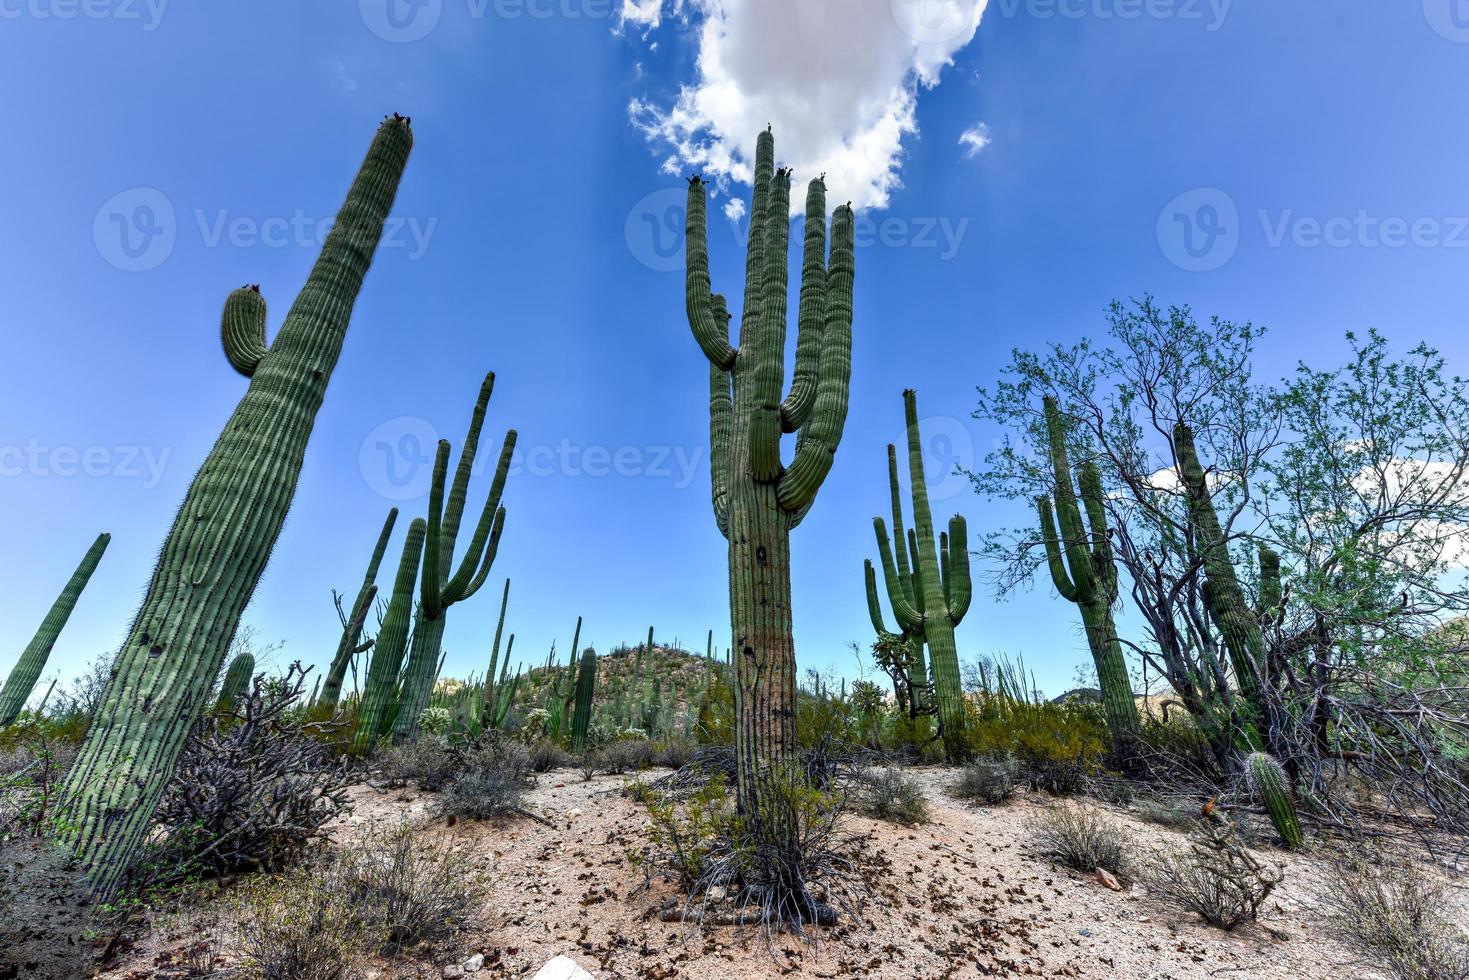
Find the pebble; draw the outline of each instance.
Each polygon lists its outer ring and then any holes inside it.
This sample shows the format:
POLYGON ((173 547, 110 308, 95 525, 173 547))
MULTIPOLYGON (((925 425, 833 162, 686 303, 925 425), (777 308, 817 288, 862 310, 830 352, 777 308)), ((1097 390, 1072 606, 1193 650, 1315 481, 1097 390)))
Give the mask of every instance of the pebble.
POLYGON ((472 973, 477 972, 483 967, 484 961, 484 954, 475 954, 462 964, 463 970, 467 973, 472 973))
POLYGON ((447 980, 455 980, 464 976, 465 971, 463 967, 458 965, 448 965, 443 968, 442 976, 447 980))

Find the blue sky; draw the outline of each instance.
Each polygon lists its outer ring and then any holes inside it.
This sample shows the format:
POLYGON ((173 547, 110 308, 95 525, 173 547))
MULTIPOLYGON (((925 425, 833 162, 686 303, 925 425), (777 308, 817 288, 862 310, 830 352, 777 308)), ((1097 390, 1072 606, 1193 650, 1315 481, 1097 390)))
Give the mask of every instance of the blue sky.
MULTIPOLYGON (((441 435, 459 444, 482 373, 499 374, 487 433, 518 427, 525 455, 507 490, 508 527, 490 585, 448 615, 449 673, 483 669, 505 575, 517 653, 539 658, 585 615, 584 641, 606 648, 647 630, 701 649, 706 628, 728 643, 725 552, 708 507, 706 368, 685 324, 676 239, 665 228, 690 168, 722 176, 727 204, 763 121, 776 122, 777 152, 805 178, 829 169, 832 200, 865 204, 857 262, 853 404, 835 469, 793 542, 797 649, 802 665, 853 670, 845 641, 871 641, 860 575, 886 495, 884 444, 901 436, 901 389, 917 387, 935 467, 971 461, 1001 435, 968 416, 1014 345, 1073 339, 1100 328, 1107 301, 1142 294, 1270 327, 1260 371, 1284 375, 1301 356, 1322 367, 1342 358, 1344 330, 1376 326, 1403 348, 1423 338, 1464 364, 1469 275, 1468 131, 1458 104, 1469 87, 1469 6, 1460 1, 992 0, 974 31, 975 0, 741 0, 621 4, 606 0, 449 0, 344 2, 99 0, 0 0, 0 86, 8 94, 0 252, 7 350, 0 389, 0 670, 19 652, 97 531, 114 539, 51 660, 63 675, 120 641, 185 487, 244 388, 217 348, 218 310, 229 288, 260 281, 277 326, 382 114, 411 114, 418 142, 395 211, 401 220, 370 274, 314 435, 291 516, 246 619, 288 659, 329 658, 338 634, 330 589, 354 590, 387 507, 421 513, 427 472, 411 450, 441 435)), ((1044 584, 1002 605, 981 595, 960 630, 961 653, 1022 652, 1045 688, 1062 689, 1086 654, 1071 611, 1044 584)), ((1026 517, 934 475, 936 516, 965 512, 973 535, 1026 517)), ((741 290, 742 252, 728 222, 716 218, 712 235, 716 289, 741 290)))

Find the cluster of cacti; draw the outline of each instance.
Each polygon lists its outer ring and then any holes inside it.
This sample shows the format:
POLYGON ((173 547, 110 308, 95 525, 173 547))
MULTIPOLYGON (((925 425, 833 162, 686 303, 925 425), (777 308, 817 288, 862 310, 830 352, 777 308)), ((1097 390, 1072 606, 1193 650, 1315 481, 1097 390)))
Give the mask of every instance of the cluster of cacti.
POLYGON ((242 613, 262 575, 293 498, 308 439, 340 353, 352 311, 395 196, 412 144, 409 120, 394 115, 382 124, 306 283, 272 343, 265 344, 265 305, 256 289, 239 290, 227 300, 221 331, 229 363, 251 379, 249 387, 194 479, 165 542, 140 609, 119 652, 114 672, 61 792, 60 835, 100 894, 109 894, 152 826, 153 815, 187 736, 202 709, 242 613))
POLYGON ((1272 822, 1285 846, 1291 849, 1299 849, 1303 844, 1303 837, 1287 775, 1281 765, 1274 757, 1262 752, 1250 753, 1245 762, 1245 767, 1252 789, 1261 799, 1272 822))
POLYGON ((50 609, 30 642, 23 651, 0 693, 0 728, 10 725, 19 716, 43 671, 53 647, 110 541, 110 535, 103 533, 97 537, 50 609))
POLYGON ((372 653, 356 717, 353 749, 358 755, 370 752, 387 728, 391 710, 396 700, 400 674, 408 640, 414 593, 427 529, 426 522, 421 518, 412 520, 408 529, 389 601, 381 622, 372 653))
MULTIPOLYGON (((965 739, 966 711, 954 632, 968 610, 972 596, 966 522, 960 514, 951 517, 947 534, 940 534, 936 543, 925 477, 915 393, 908 389, 904 394, 913 518, 913 527, 908 538, 912 556, 912 570, 897 561, 882 517, 873 518, 890 604, 901 629, 916 643, 928 644, 934 694, 946 756, 952 761, 963 761, 969 750, 965 739)), ((901 525, 894 530, 895 539, 902 540, 901 525)), ((890 470, 896 490, 896 466, 890 470)), ((895 520, 900 519, 901 507, 895 509, 895 520)))
POLYGON ((334 709, 337 705, 345 676, 353 657, 370 649, 374 641, 359 642, 365 621, 377 595, 376 581, 380 565, 387 548, 398 514, 398 508, 391 508, 387 516, 372 554, 362 585, 349 613, 342 613, 343 632, 336 652, 329 666, 317 705, 324 709, 334 709))
POLYGON ((790 170, 774 168, 774 139, 768 130, 758 136, 748 237, 745 292, 737 348, 730 343, 730 315, 725 297, 712 291, 707 241, 707 187, 698 175, 689 180, 686 215, 686 309, 691 330, 709 365, 712 499, 716 522, 728 542, 731 619, 739 719, 736 729, 736 790, 741 810, 759 814, 759 785, 787 766, 795 746, 795 659, 792 632, 789 533, 808 512, 831 467, 846 420, 851 366, 854 217, 850 205, 835 209, 829 257, 824 178, 813 179, 808 186, 793 384, 783 398, 786 355, 790 170), (781 459, 781 434, 797 433, 795 455, 789 467, 781 459))
POLYGON ((229 714, 233 712, 239 699, 246 691, 254 676, 255 666, 255 658, 249 651, 242 651, 231 660, 227 668, 216 699, 214 711, 221 714, 229 714))
POLYGON ((1113 739, 1124 752, 1130 751, 1138 736, 1141 724, 1112 611, 1118 597, 1118 578, 1109 537, 1101 479, 1095 463, 1087 462, 1078 469, 1081 503, 1072 487, 1072 471, 1065 443, 1066 431, 1059 408, 1053 397, 1045 397, 1044 408, 1054 485, 1054 502, 1044 495, 1036 499, 1041 531, 1051 580, 1060 596, 1078 606, 1097 675, 1104 713, 1113 739))
POLYGON ((394 732, 395 738, 408 738, 414 733, 420 713, 427 704, 438 673, 448 607, 472 597, 485 581, 496 555, 506 513, 500 502, 518 434, 513 429, 506 432, 499 461, 484 506, 459 569, 454 571, 454 550, 466 503, 471 473, 488 404, 493 390, 495 375, 490 372, 484 379, 451 485, 445 498, 450 443, 442 439, 438 444, 431 484, 419 604, 414 624, 412 646, 404 669, 394 732))

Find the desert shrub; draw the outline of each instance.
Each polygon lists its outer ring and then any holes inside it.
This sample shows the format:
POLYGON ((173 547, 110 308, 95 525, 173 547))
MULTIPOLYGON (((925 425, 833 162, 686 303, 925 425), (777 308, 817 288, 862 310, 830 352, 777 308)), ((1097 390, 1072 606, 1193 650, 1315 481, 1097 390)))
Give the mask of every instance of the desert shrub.
POLYGON ((492 734, 458 756, 459 775, 443 789, 435 809, 439 815, 478 820, 496 820, 523 813, 522 799, 524 790, 535 784, 529 749, 517 742, 492 734))
POLYGON ((1057 864, 1085 873, 1092 873, 1102 868, 1125 882, 1131 879, 1134 865, 1132 844, 1124 828, 1091 806, 1052 806, 1029 823, 1030 839, 1041 856, 1057 864))
POLYGON ((727 784, 723 777, 715 777, 682 800, 663 795, 637 780, 632 785, 637 788, 635 799, 648 806, 653 860, 643 862, 651 874, 659 874, 671 880, 685 891, 693 890, 704 875, 713 839, 733 821, 733 812, 727 784))
POLYGON ((55 738, 46 726, 23 722, 10 730, 18 735, 9 748, 0 750, 0 840, 17 835, 39 836, 45 828, 48 815, 52 812, 58 788, 74 759, 77 751, 75 743, 55 738))
POLYGON ((655 763, 656 753, 655 746, 643 739, 626 739, 610 743, 591 753, 593 765, 596 771, 612 775, 618 775, 651 767, 655 763))
POLYGON ((1009 799, 1015 791, 1020 767, 1012 755, 1005 756, 982 758, 975 760, 964 767, 953 790, 954 796, 988 805, 997 805, 1009 799))
POLYGON ((459 764, 458 758, 442 740, 431 735, 423 735, 413 741, 389 746, 378 755, 377 767, 383 785, 392 789, 413 783, 425 791, 436 792, 455 777, 459 764))
POLYGON ((301 868, 287 875, 249 880, 239 891, 231 917, 244 975, 259 980, 343 980, 354 975, 354 968, 360 959, 359 930, 346 895, 324 884, 318 873, 301 868))
POLYGON ((477 888, 465 874, 463 860, 444 845, 406 823, 368 831, 341 847, 324 873, 323 884, 340 894, 354 923, 374 951, 390 954, 445 939, 461 928, 478 895, 477 888))
POLYGON ((982 712, 971 706, 968 733, 971 754, 979 757, 1012 756, 1017 760, 1021 780, 1032 788, 1060 795, 1072 795, 1085 789, 1088 777, 1100 770, 1108 747, 1107 727, 1095 705, 1012 702, 1004 703, 1003 709, 982 712))
POLYGON ((1447 889, 1413 864, 1373 863, 1359 856, 1349 856, 1331 868, 1319 898, 1334 920, 1343 939, 1358 949, 1394 980, 1465 980, 1469 975, 1469 935, 1442 916, 1447 889))
POLYGON ((832 694, 822 686, 816 693, 800 687, 797 691, 796 726, 797 741, 801 749, 808 750, 821 745, 839 744, 843 745, 855 742, 859 739, 858 725, 854 724, 853 714, 847 701, 832 694))
POLYGON ((230 717, 207 713, 189 737, 157 814, 162 831, 133 872, 135 886, 161 884, 193 873, 218 874, 249 870, 277 871, 294 863, 325 824, 342 810, 353 775, 345 760, 334 755, 325 740, 315 737, 330 725, 298 722, 291 709, 303 693, 305 670, 293 663, 285 677, 270 681, 256 677, 230 717))
POLYGON ((201 905, 191 905, 155 918, 154 927, 157 945, 164 949, 155 962, 166 963, 174 969, 167 973, 160 972, 159 976, 173 976, 179 974, 189 978, 198 978, 218 976, 217 968, 221 962, 228 942, 226 923, 222 921, 216 910, 201 905))
POLYGON ((860 811, 868 817, 908 826, 926 823, 930 817, 927 799, 918 783, 894 767, 886 767, 865 781, 859 792, 857 800, 860 811))
POLYGON ((696 746, 686 739, 676 738, 667 738, 655 744, 654 765, 661 767, 673 769, 680 769, 693 760, 695 753, 696 746))
POLYGON ((1198 807, 1173 798, 1163 798, 1146 796, 1137 798, 1133 805, 1133 811, 1137 817, 1151 823, 1177 830, 1188 829, 1200 815, 1198 807))
POLYGON ((1250 853, 1233 824, 1210 806, 1189 832, 1187 846, 1163 851, 1145 863, 1142 876, 1149 891, 1197 914, 1209 924, 1229 932, 1243 922, 1255 920, 1262 905, 1284 876, 1279 870, 1270 868, 1250 853))
POLYGON ((570 754, 554 743, 546 740, 540 740, 529 746, 529 766, 534 773, 543 773, 570 765, 572 758, 570 754))

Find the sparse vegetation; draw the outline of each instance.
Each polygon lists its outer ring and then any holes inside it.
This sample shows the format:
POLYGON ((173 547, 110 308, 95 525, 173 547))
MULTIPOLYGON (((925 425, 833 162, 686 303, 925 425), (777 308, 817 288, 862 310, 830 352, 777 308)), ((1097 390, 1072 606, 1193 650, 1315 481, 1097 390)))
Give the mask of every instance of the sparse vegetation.
POLYGON ((1465 980, 1469 975, 1469 932, 1447 918, 1448 889, 1445 883, 1410 863, 1381 860, 1373 861, 1361 855, 1347 855, 1331 867, 1319 899, 1332 915, 1339 935, 1395 980, 1465 980))
POLYGON ((982 757, 967 764, 961 771, 953 792, 958 797, 991 806, 1001 804, 1010 798, 1016 790, 1019 767, 1014 757, 1007 754, 996 757, 982 757))
POLYGON ((929 808, 927 799, 919 785, 895 767, 884 767, 865 780, 858 793, 858 804, 860 812, 872 818, 909 826, 925 823, 929 818, 929 808))
POLYGON ((1104 815, 1095 806, 1057 804, 1049 808, 1030 823, 1030 840, 1040 856, 1062 866, 1084 873, 1093 873, 1101 868, 1123 881, 1131 880, 1136 864, 1135 844, 1128 833, 1114 820, 1104 815))
POLYGON ((1209 924, 1225 931, 1232 930, 1242 923, 1255 921, 1263 904, 1283 878, 1283 872, 1268 866, 1249 851, 1233 823, 1212 807, 1207 807, 1202 818, 1192 826, 1185 846, 1172 848, 1154 856, 1145 864, 1143 877, 1150 892, 1196 914, 1209 924))

